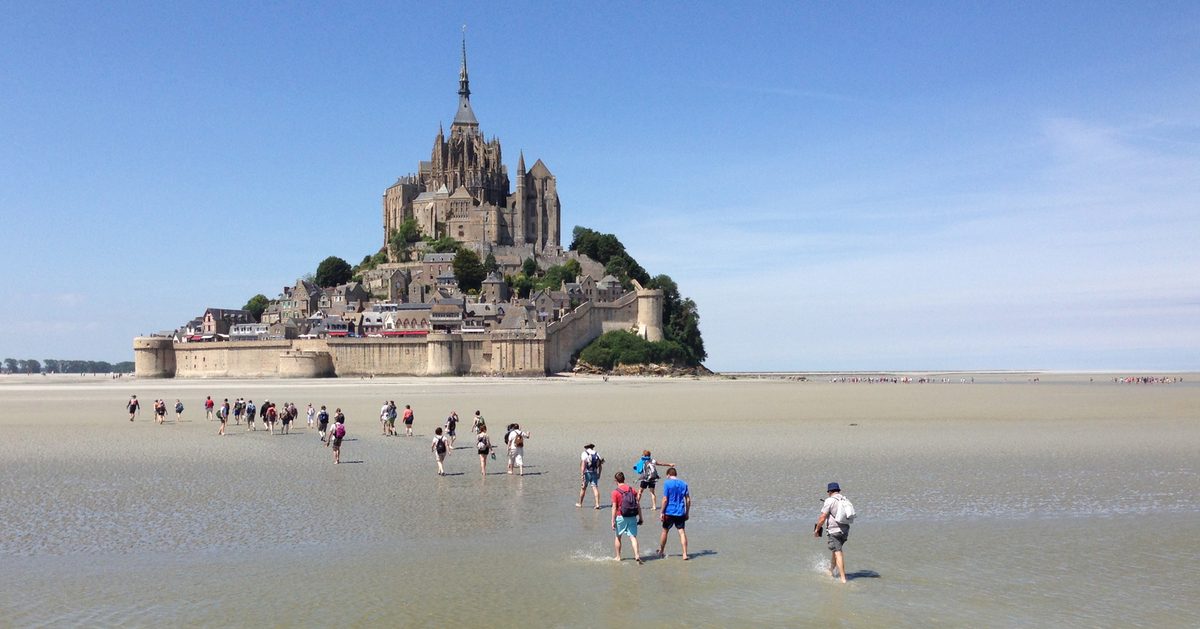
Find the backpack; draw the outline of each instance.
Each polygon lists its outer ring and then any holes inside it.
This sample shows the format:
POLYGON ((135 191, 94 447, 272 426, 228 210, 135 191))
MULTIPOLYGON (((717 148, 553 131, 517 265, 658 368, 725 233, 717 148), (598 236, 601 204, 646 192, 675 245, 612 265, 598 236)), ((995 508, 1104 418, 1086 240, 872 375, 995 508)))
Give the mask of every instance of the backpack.
POLYGON ((649 482, 653 482, 659 480, 660 477, 652 460, 651 461, 647 461, 643 468, 641 476, 641 480, 649 482))
POLYGON ((335 427, 333 433, 335 438, 340 439, 345 436, 346 430, 343 423, 338 423, 335 427))
POLYGON ((837 512, 834 516, 834 520, 839 524, 852 524, 856 516, 856 511, 851 501, 843 496, 839 492, 838 497, 838 503, 837 512))
POLYGON ((175 409, 177 413, 182 413, 184 409, 184 407, 182 403, 177 403, 175 409))
POLYGON ((477 446, 478 453, 485 454, 490 451, 490 445, 489 440, 485 437, 478 439, 477 446))
POLYGON ((517 432, 513 440, 514 446, 519 448, 524 446, 524 439, 520 432, 517 432))
POLYGON ((620 496, 619 509, 621 517, 633 517, 638 515, 640 511, 640 507, 636 492, 631 488, 626 491, 618 489, 620 496))
POLYGON ((584 466, 586 471, 592 472, 596 471, 599 465, 601 459, 594 451, 585 462, 584 466))
POLYGON ((248 413, 252 414, 256 412, 256 407, 253 403, 249 403, 246 409, 248 413))
POLYGON ((323 410, 317 415, 320 422, 327 423, 329 418, 327 411, 323 410))
POLYGON ((443 437, 438 437, 436 441, 435 449, 438 454, 445 454, 447 446, 443 437))

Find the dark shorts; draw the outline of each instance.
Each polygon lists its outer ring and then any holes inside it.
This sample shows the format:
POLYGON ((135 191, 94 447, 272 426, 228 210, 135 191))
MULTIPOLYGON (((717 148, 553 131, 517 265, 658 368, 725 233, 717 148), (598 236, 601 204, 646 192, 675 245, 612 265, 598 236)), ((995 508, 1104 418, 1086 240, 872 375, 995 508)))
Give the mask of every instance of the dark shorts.
POLYGON ((640 480, 639 483, 640 488, 644 490, 648 488, 654 490, 656 487, 657 480, 640 480))
POLYGON ((687 516, 664 515, 662 524, 663 530, 669 530, 673 527, 684 531, 687 519, 687 516))
POLYGON ((342 438, 336 437, 334 437, 332 441, 332 447, 335 448, 339 448, 342 442, 342 438))
POLYGON ((834 552, 841 552, 843 544, 848 540, 848 534, 844 533, 839 533, 837 534, 831 534, 827 535, 827 544, 830 550, 834 552))
POLYGON ((414 420, 411 417, 410 419, 405 419, 403 423, 407 426, 412 426, 414 420))

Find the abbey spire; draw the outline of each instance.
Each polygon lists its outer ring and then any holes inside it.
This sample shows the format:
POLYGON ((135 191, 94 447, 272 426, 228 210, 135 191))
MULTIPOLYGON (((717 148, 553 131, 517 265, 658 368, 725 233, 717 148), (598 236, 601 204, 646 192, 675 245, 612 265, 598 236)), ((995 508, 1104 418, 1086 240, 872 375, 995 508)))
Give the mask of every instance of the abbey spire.
POLYGON ((478 122, 471 108, 469 99, 470 95, 469 82, 467 66, 465 35, 465 27, 464 25, 462 45, 462 58, 459 81, 459 103, 456 115, 451 127, 463 125, 478 128, 478 122))

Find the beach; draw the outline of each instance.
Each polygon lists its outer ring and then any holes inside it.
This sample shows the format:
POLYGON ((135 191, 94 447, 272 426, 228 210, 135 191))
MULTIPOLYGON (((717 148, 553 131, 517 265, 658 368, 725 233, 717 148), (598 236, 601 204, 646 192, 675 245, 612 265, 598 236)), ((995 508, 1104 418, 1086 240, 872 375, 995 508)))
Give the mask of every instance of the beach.
POLYGON ((1113 382, 1120 374, 1008 374, 928 374, 934 383, 830 382, 827 374, 796 378, 410 378, 335 380, 149 380, 54 376, 0 377, 0 426, 10 438, 0 457, 0 606, 10 626, 330 626, 609 626, 646 623, 652 626, 845 626, 1200 625, 1200 376, 1181 373, 1182 382, 1149 384, 1113 382), (674 531, 664 560, 650 558, 658 537, 657 512, 648 511, 639 537, 646 565, 613 561, 608 497, 614 471, 630 471, 643 449, 677 465, 694 498, 688 533, 693 560, 682 562, 674 531), (845 551, 850 583, 842 585, 822 573, 829 551, 810 532, 829 481, 838 481, 859 512, 845 551), (274 436, 230 424, 223 438, 204 416, 203 399, 294 402, 302 411, 291 435, 274 436), (510 421, 529 431, 524 478, 504 474, 502 451, 481 478, 469 422, 479 408, 497 444, 510 421), (338 466, 303 418, 308 403, 344 409, 349 434, 338 466), (577 507, 580 450, 592 442, 607 461, 601 479, 602 511, 577 507), (385 399, 414 408, 416 437, 381 437, 378 414, 385 399), (461 418, 458 443, 439 478, 430 445, 433 431, 453 409, 461 418), (185 403, 184 421, 155 425, 150 408, 155 397, 185 403), (130 423, 124 405, 132 393, 143 403, 139 418, 130 423))

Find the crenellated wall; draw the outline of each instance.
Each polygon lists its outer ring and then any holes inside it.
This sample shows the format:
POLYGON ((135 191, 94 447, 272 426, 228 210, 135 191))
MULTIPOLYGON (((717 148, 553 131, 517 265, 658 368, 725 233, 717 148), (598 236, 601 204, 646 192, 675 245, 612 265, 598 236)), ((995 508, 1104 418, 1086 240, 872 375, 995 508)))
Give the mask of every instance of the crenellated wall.
POLYGON ((170 339, 140 337, 134 340, 136 375, 143 377, 217 378, 226 377, 307 377, 375 375, 434 376, 473 375, 545 375, 569 369, 571 357, 600 335, 611 330, 661 328, 661 314, 639 312, 648 307, 661 307, 661 291, 641 291, 628 293, 614 302, 587 302, 545 328, 460 334, 432 333, 424 337, 384 338, 348 338, 196 343, 171 343, 170 339))

